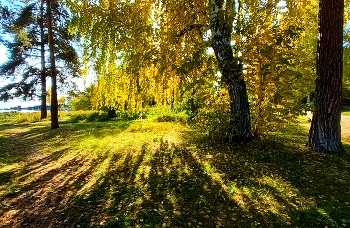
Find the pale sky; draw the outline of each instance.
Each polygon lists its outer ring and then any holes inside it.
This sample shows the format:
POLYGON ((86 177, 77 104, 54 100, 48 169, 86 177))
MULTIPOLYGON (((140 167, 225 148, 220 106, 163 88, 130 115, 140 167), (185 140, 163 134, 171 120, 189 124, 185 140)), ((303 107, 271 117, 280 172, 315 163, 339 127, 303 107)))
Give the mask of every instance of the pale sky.
MULTIPOLYGON (((23 101, 20 99, 15 98, 17 99, 10 100, 6 102, 2 101, 0 101, 0 110, 6 108, 16 107, 19 106, 24 107, 28 107, 38 105, 40 105, 40 101, 23 101)), ((6 48, 2 45, 0 45, 0 65, 7 61, 7 55, 6 48)), ((3 80, 0 77, 0 87, 4 86, 5 85, 3 80)))
MULTIPOLYGON (((40 102, 38 101, 30 101, 24 102, 18 99, 14 99, 7 102, 1 101, 0 102, 0 109, 14 107, 20 105, 23 107, 26 107, 40 104, 40 102)), ((7 61, 7 51, 5 47, 6 46, 4 46, 0 44, 0 65, 7 61)), ((10 3, 10 1, 6 0, 0 0, 0 3, 3 5, 9 5, 10 3)), ((0 87, 4 86, 4 83, 0 77, 0 87)))
MULTIPOLYGON (((40 104, 40 102, 23 102, 17 99, 9 101, 8 102, 0 101, 0 109, 14 107, 20 105, 24 107, 32 106, 33 105, 40 104)), ((0 65, 7 61, 6 49, 5 46, 1 45, 0 46, 0 65)), ((2 87, 4 86, 4 82, 0 79, 0 87, 2 87)))
MULTIPOLYGON (((0 101, 0 110, 5 108, 18 107, 16 106, 27 107, 40 105, 41 102, 38 98, 35 100, 22 101, 21 99, 15 98, 15 99, 7 101, 8 102, 0 101)), ((90 73, 84 81, 84 78, 77 78, 72 80, 77 84, 79 91, 83 91, 85 87, 86 87, 93 83, 97 75, 90 73)), ((2 45, 0 43, 0 65, 7 61, 7 55, 6 48, 2 45)), ((0 76, 0 87, 5 86, 4 81, 3 81, 0 76)), ((50 80, 47 80, 47 87, 50 87, 50 80)), ((62 96, 61 91, 58 91, 58 96, 62 96)))
MULTIPOLYGON (((0 109, 8 108, 13 107, 19 106, 19 105, 23 107, 29 107, 31 106, 40 105, 40 101, 23 101, 19 99, 12 99, 14 100, 6 101, 8 102, 0 101, 0 109)), ((7 51, 5 47, 6 46, 0 45, 0 65, 7 61, 7 51)), ((0 79, 0 87, 4 86, 4 83, 2 79, 0 79)))

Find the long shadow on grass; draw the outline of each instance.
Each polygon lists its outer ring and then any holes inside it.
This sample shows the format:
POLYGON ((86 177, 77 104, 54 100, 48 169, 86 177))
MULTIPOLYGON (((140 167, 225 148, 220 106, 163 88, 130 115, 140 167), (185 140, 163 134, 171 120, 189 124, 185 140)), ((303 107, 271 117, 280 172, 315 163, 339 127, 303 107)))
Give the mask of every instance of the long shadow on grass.
MULTIPOLYGON (((111 154, 107 151, 97 156, 88 157, 78 152, 72 152, 72 149, 80 138, 84 139, 85 136, 102 138, 112 133, 116 136, 127 128, 128 124, 124 123, 103 123, 109 125, 104 129, 100 129, 101 124, 89 125, 98 127, 100 133, 83 125, 61 125, 61 128, 56 130, 50 130, 45 126, 31 125, 31 128, 20 125, 16 126, 19 130, 5 136, 4 145, 1 145, 4 153, 0 155, 3 162, 2 166, 10 165, 20 161, 17 168, 4 172, 0 173, 0 190, 8 188, 8 193, 0 197, 1 201, 0 218, 0 226, 9 227, 53 227, 60 226, 60 221, 58 220, 67 201, 80 190, 92 178, 96 177, 96 171, 99 165, 103 163, 111 154), (41 150, 37 159, 36 157, 37 150, 41 150), (28 161, 28 156, 35 156, 28 161)), ((61 227, 67 227, 65 224, 61 227)))
MULTIPOLYGON (((227 227, 284 227, 288 226, 311 227, 336 227, 349 224, 349 208, 345 204, 350 198, 347 186, 350 180, 347 170, 350 161, 348 153, 334 155, 314 153, 301 147, 304 142, 285 136, 276 136, 262 141, 257 141, 247 145, 237 145, 233 146, 221 145, 212 146, 201 141, 196 144, 175 146, 162 141, 158 149, 154 151, 145 144, 140 153, 126 152, 125 158, 115 157, 109 161, 109 169, 86 194, 77 195, 67 205, 61 220, 67 219, 67 224, 78 224, 82 227, 227 227)), ((300 129, 300 134, 305 134, 300 129)))
MULTIPOLYGON (((5 165, 7 165, 22 161, 23 161, 28 154, 29 152, 29 148, 23 148, 20 137, 23 136, 23 133, 17 133, 19 134, 13 133, 3 133, 3 134, 0 138, 0 168, 5 165)), ((22 125, 18 124, 0 124, 0 130, 4 132, 7 130, 15 128, 20 130, 28 128, 31 125, 25 124, 22 125)))
POLYGON ((83 181, 87 181, 94 171, 96 167, 103 160, 107 157, 102 157, 92 160, 87 160, 82 157, 74 156, 65 163, 53 168, 49 170, 41 170, 42 174, 37 178, 24 185, 21 189, 21 191, 11 196, 16 199, 16 202, 4 200, 3 210, 1 214, 3 215, 3 225, 5 224, 9 227, 54 227, 58 226, 67 227, 65 223, 59 224, 63 221, 59 220, 61 213, 67 202, 81 187, 80 183, 83 181))
MULTIPOLYGON (((300 129, 293 129, 294 133, 283 132, 279 135, 244 145, 212 145, 199 140, 183 145, 171 145, 166 141, 161 141, 156 150, 151 144, 145 143, 140 151, 130 151, 126 149, 123 153, 112 154, 106 153, 94 160, 87 160, 77 155, 68 158, 65 164, 55 167, 27 185, 18 204, 28 204, 23 211, 15 211, 18 220, 9 224, 30 227, 77 227, 165 227, 297 227, 336 227, 350 225, 350 194, 348 190, 350 181, 349 171, 350 165, 349 146, 345 146, 347 152, 340 154, 320 154, 309 151, 302 146, 305 133, 300 129), (41 199, 27 198, 26 194, 41 199), (292 135, 301 135, 300 139, 292 135), (103 165, 105 169, 97 169, 103 165)), ((7 207, 5 216, 11 216, 10 207, 7 207)), ((6 219, 11 222, 11 217, 6 219)))
POLYGON ((346 226, 350 224, 350 200, 349 185, 350 177, 349 172, 350 164, 349 147, 345 144, 345 153, 331 154, 316 153, 309 150, 303 145, 307 134, 303 128, 293 127, 292 132, 284 131, 282 136, 276 135, 261 141, 256 141, 247 145, 238 145, 220 148, 221 147, 204 148, 213 158, 211 163, 217 173, 223 174, 222 180, 228 187, 228 193, 241 205, 250 210, 255 221, 264 226, 279 226, 283 227, 289 225, 303 227, 333 227, 346 226), (257 219, 256 215, 262 216, 262 220, 257 219))
MULTIPOLYGON (((5 129, 7 130, 13 128, 18 129, 19 133, 6 134, 0 137, 0 164, 7 165, 26 160, 28 155, 32 154, 44 144, 49 143, 46 147, 48 147, 48 156, 41 159, 46 161, 46 163, 56 160, 63 155, 62 150, 58 150, 56 148, 65 144, 68 145, 73 142, 77 143, 79 139, 84 139, 87 137, 92 137, 98 139, 111 135, 115 135, 124 131, 128 128, 130 122, 125 122, 121 121, 119 122, 87 123, 65 124, 61 124, 59 129, 50 130, 48 126, 35 124, 26 124, 6 125, 5 129)), ((41 161, 37 159, 36 163, 40 163, 41 161)), ((27 164, 28 167, 33 164, 27 164)))
POLYGON ((186 227, 190 226, 211 227, 221 226, 230 227, 249 227, 253 226, 272 227, 283 227, 287 226, 314 227, 324 226, 333 227, 349 225, 350 219, 348 183, 350 183, 349 170, 350 159, 348 152, 340 154, 320 154, 306 150, 303 146, 306 134, 302 129, 294 128, 289 133, 287 129, 279 135, 247 145, 239 145, 227 147, 203 147, 202 142, 189 147, 181 146, 170 146, 164 141, 155 152, 145 146, 140 155, 127 155, 122 169, 118 168, 117 172, 113 171, 100 180, 101 185, 96 185, 96 193, 81 201, 85 204, 90 205, 93 209, 91 214, 87 213, 79 223, 89 226, 124 227, 146 226, 153 227, 165 226, 170 227, 186 227), (92 206, 99 205, 99 209, 92 206))
POLYGON ((84 195, 75 198, 67 208, 65 214, 70 215, 69 221, 88 227, 98 226, 113 227, 158 227, 162 226, 173 227, 201 226, 210 227, 220 226, 232 220, 233 212, 238 209, 236 205, 222 190, 221 184, 215 182, 206 174, 201 166, 188 151, 175 147, 169 149, 167 143, 162 143, 157 151, 153 151, 145 145, 138 156, 127 155, 122 166, 110 170, 94 189, 88 193, 88 196, 84 195), (79 215, 74 212, 83 211, 88 213, 79 215))
MULTIPOLYGON (((231 163, 230 168, 222 172, 214 166, 220 163, 231 162, 227 159, 219 157, 220 161, 211 162, 211 154, 207 161, 198 150, 185 147, 169 146, 166 142, 162 142, 158 150, 152 151, 145 146, 139 156, 127 155, 122 166, 110 170, 88 194, 77 197, 66 208, 65 214, 69 215, 69 222, 88 227, 102 226, 109 227, 187 227, 191 226, 208 227, 222 227, 279 226, 285 226, 290 221, 281 214, 275 212, 267 206, 259 210, 260 205, 256 204, 248 193, 240 190, 247 188, 258 188, 274 192, 275 188, 268 185, 258 184, 257 180, 251 180, 256 174, 247 172, 239 165, 231 163), (88 212, 84 214, 76 214, 82 211, 88 212), (231 188, 234 184, 236 189, 231 188)), ((283 198, 283 193, 276 193, 272 195, 278 203, 288 206, 293 204, 283 198)))

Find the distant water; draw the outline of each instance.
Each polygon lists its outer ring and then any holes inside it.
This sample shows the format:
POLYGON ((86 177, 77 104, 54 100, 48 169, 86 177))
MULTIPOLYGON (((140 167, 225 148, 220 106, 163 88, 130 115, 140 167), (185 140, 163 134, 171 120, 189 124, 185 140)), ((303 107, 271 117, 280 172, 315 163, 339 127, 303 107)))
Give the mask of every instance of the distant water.
MULTIPOLYGON (((32 112, 40 112, 40 110, 31 110, 23 109, 19 111, 15 110, 8 110, 0 109, 0 113, 11 112, 19 112, 23 113, 32 112)), ((50 111, 49 109, 48 112, 50 111)))

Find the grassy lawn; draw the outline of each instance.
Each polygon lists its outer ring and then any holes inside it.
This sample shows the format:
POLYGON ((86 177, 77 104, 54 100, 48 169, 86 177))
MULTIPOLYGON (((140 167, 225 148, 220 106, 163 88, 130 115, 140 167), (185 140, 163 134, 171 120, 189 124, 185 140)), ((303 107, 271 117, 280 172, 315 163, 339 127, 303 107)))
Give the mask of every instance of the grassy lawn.
POLYGON ((151 118, 146 120, 94 122, 62 123, 58 130, 49 130, 49 122, 13 124, 8 121, 0 122, 0 227, 7 227, 345 227, 350 225, 350 142, 344 142, 345 152, 337 154, 317 153, 308 150, 305 146, 307 135, 307 118, 300 118, 300 125, 292 125, 270 135, 263 140, 255 141, 248 144, 232 145, 209 143, 205 136, 175 118, 151 118))

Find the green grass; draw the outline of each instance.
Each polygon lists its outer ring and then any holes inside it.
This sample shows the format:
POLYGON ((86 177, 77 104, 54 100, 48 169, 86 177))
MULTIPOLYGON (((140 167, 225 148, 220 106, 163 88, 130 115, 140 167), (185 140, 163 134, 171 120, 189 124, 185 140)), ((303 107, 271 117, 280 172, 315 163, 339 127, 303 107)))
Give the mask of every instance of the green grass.
POLYGON ((344 142, 345 152, 336 154, 316 153, 305 147, 308 120, 300 117, 298 125, 292 125, 271 134, 262 140, 244 144, 230 145, 212 142, 199 132, 186 125, 183 121, 177 121, 171 118, 161 121, 158 116, 177 116, 170 113, 151 113, 149 118, 141 120, 116 120, 104 122, 81 122, 77 123, 63 122, 58 130, 49 130, 49 122, 41 122, 29 124, 0 124, 0 226, 73 227, 258 227, 350 227, 350 142, 344 142))
POLYGON ((344 110, 346 111, 342 111, 342 115, 350 116, 350 110, 344 110))
POLYGON ((342 115, 350 116, 350 106, 343 106, 342 109, 342 115))

